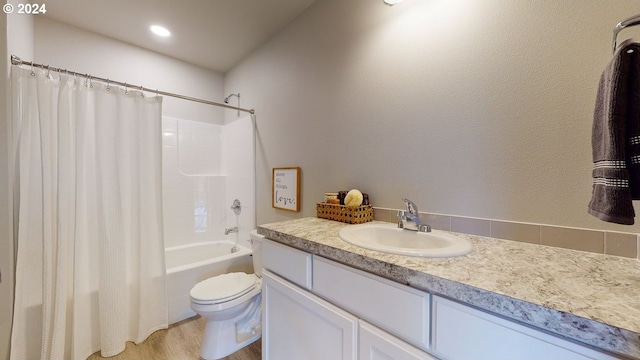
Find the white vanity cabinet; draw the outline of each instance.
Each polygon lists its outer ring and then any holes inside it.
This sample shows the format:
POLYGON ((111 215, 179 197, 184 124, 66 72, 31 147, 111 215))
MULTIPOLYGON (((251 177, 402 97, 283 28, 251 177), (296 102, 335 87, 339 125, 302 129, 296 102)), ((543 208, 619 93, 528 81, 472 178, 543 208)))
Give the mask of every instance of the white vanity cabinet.
POLYGON ((518 360, 585 360, 589 359, 606 360, 617 359, 614 355, 598 351, 445 298, 422 291, 265 239, 263 246, 263 277, 263 359, 272 360, 323 359, 412 360, 420 359, 463 360, 501 359, 518 360))
POLYGON ((364 304, 354 313, 367 314, 371 321, 377 321, 411 337, 424 345, 428 346, 429 312, 428 294, 406 287, 384 280, 384 283, 347 270, 340 265, 318 257, 313 257, 313 267, 308 253, 265 239, 263 243, 263 273, 262 277, 263 327, 262 354, 264 360, 314 359, 323 360, 357 359, 378 360, 388 359, 403 360, 430 360, 435 359, 423 351, 363 320, 344 308, 359 308, 348 303, 361 300, 364 304), (330 296, 330 302, 314 294, 313 279, 317 275, 323 293, 345 291, 350 284, 356 287, 347 292, 355 296, 330 296), (426 315, 426 320, 407 310, 405 305, 397 302, 396 296, 417 307, 421 315, 426 315), (380 288, 376 283, 384 284, 380 288))

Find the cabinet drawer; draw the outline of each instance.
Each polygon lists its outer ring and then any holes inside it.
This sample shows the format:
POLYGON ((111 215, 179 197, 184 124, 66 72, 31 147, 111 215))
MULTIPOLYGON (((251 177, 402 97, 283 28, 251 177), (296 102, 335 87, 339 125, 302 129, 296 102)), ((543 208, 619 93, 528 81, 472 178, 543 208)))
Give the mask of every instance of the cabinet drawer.
POLYGON ((315 256, 313 260, 313 292, 365 320, 424 350, 429 348, 429 326, 430 322, 429 299, 429 294, 362 271, 356 270, 323 258, 315 256))
POLYGON ((507 359, 520 360, 558 359, 569 360, 602 359, 614 359, 614 357, 554 336, 478 310, 437 296, 433 296, 433 331, 432 350, 435 355, 444 359, 451 359, 462 360, 466 359, 481 360, 507 359))
POLYGON ((270 270, 274 273, 306 289, 311 289, 312 283, 311 277, 312 255, 288 246, 264 238, 262 249, 262 254, 263 268, 270 270))

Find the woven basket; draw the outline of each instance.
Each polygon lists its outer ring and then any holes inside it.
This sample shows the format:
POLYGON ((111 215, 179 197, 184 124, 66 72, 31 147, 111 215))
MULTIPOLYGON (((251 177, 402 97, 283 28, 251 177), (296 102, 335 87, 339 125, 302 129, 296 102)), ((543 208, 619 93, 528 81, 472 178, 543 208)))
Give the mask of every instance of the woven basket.
POLYGON ((357 207, 348 207, 343 205, 339 205, 324 203, 317 203, 317 217, 319 218, 343 222, 351 224, 359 224, 373 221, 373 209, 371 205, 364 205, 357 207))

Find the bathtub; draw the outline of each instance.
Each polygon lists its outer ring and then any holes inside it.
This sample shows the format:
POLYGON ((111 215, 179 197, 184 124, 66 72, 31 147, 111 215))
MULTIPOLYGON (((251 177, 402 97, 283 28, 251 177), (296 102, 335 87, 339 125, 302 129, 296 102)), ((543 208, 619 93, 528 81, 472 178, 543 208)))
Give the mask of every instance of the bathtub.
POLYGON ((240 272, 253 273, 251 250, 248 241, 239 241, 239 252, 231 253, 231 248, 236 244, 232 240, 220 240, 211 242, 202 242, 165 248, 167 275, 167 292, 169 323, 172 324, 196 315, 190 307, 189 292, 195 284, 210 277, 229 272, 240 272))

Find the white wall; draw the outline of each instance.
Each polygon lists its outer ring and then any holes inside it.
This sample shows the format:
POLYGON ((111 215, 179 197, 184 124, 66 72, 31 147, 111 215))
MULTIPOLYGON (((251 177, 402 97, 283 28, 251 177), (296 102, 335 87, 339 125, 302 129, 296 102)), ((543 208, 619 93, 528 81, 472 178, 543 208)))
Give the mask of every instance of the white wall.
MULTIPOLYGON (((9 114, 11 101, 9 83, 10 63, 9 59, 10 55, 33 56, 33 20, 30 16, 18 15, 6 15, 3 11, 0 15, 0 38, 4 39, 4 46, 0 47, 0 68, 4 68, 2 84, 0 88, 0 104, 0 153, 0 268, 2 275, 2 281, 0 285, 0 313, 0 359, 8 359, 11 327, 13 313, 14 259, 13 224, 12 191, 12 176, 10 163, 11 155, 10 147, 12 130, 9 114)), ((18 4, 17 1, 10 0, 6 3, 18 4)))
MULTIPOLYGON (((114 80, 202 99, 221 102, 224 98, 223 89, 223 74, 212 71, 150 51, 74 27, 55 21, 38 17, 35 22, 35 62, 114 80)), ((224 113, 222 108, 164 96, 163 103, 163 114, 167 116, 217 124, 224 124, 224 113)))
POLYGON ((315 2, 296 20, 226 75, 225 90, 242 93, 242 103, 256 109, 258 142, 258 224, 301 216, 315 216, 315 205, 324 192, 358 188, 370 194, 373 206, 401 208, 403 196, 412 199, 426 212, 557 225, 637 232, 640 226, 627 227, 603 223, 585 212, 591 195, 591 129, 596 90, 600 74, 612 55, 610 47, 613 25, 638 12, 637 0, 544 1, 506 0, 407 0, 393 8, 372 0, 324 0, 315 2), (278 166, 302 166, 302 212, 297 214, 271 209, 271 168, 278 166))

